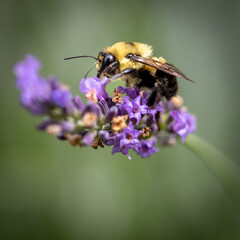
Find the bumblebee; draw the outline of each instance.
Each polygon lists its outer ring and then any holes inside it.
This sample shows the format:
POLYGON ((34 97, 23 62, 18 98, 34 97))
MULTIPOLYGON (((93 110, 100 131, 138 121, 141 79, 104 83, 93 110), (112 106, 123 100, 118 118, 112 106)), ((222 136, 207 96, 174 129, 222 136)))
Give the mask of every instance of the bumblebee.
POLYGON ((124 80, 126 82, 126 86, 130 88, 137 88, 141 90, 150 92, 147 102, 147 106, 152 106, 156 101, 159 102, 163 96, 168 100, 177 94, 178 86, 177 77, 180 77, 192 82, 186 75, 173 65, 168 63, 165 59, 152 56, 152 47, 146 44, 135 42, 119 42, 111 46, 107 47, 99 53, 97 58, 90 56, 78 56, 73 58, 82 57, 91 57, 96 59, 97 77, 102 78, 106 76, 112 81, 118 79, 124 80))

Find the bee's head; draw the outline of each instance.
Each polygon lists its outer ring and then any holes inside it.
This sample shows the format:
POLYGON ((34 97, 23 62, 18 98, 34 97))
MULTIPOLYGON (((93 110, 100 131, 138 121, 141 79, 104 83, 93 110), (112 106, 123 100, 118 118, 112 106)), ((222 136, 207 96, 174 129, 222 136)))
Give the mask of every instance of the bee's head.
POLYGON ((119 62, 118 62, 113 54, 105 52, 106 51, 101 51, 98 56, 98 62, 96 66, 97 68, 98 73, 97 76, 100 77, 100 75, 106 75, 110 77, 111 76, 116 73, 117 73, 119 66, 119 62))

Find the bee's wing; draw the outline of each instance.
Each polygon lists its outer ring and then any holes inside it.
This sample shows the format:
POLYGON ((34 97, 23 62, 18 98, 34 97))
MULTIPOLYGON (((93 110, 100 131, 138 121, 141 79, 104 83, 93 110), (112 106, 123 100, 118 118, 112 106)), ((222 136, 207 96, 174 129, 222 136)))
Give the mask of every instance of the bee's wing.
POLYGON ((190 79, 183 73, 177 68, 173 65, 168 63, 165 61, 158 60, 150 57, 144 57, 136 55, 135 54, 132 58, 132 60, 138 62, 151 66, 169 74, 179 77, 183 78, 189 81, 194 82, 194 81, 190 79))

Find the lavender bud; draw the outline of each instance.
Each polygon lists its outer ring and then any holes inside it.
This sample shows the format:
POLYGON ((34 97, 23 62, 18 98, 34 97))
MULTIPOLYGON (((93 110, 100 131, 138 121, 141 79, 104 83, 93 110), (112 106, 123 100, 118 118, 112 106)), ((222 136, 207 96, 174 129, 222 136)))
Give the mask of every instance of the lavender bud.
POLYGON ((37 129, 41 131, 45 131, 47 127, 51 125, 56 123, 56 122, 50 119, 48 119, 44 121, 37 126, 37 129))
POLYGON ((158 128, 156 124, 153 124, 150 128, 153 133, 157 132, 158 128))
POLYGON ((152 115, 148 114, 147 115, 146 123, 149 127, 150 126, 155 122, 152 115))
POLYGON ((93 103, 88 103, 85 107, 82 113, 83 116, 85 113, 90 113, 88 112, 95 113, 97 115, 98 119, 101 119, 101 112, 100 108, 97 104, 93 103))
POLYGON ((53 76, 49 79, 49 83, 52 89, 53 90, 58 89, 60 87, 60 83, 56 77, 54 76, 53 76))
POLYGON ((92 132, 90 132, 85 134, 82 140, 82 144, 87 145, 91 145, 91 144, 93 141, 96 135, 96 131, 92 132))
POLYGON ((74 96, 72 99, 72 101, 77 108, 81 111, 83 110, 84 106, 84 105, 81 100, 79 96, 74 96))
POLYGON ((112 106, 108 112, 105 117, 104 122, 107 123, 111 122, 114 116, 115 117, 116 116, 118 112, 118 108, 115 106, 113 106, 113 108, 112 106))
POLYGON ((109 110, 108 104, 107 103, 105 99, 99 100, 99 103, 98 103, 100 107, 103 114, 106 115, 109 110))
POLYGON ((100 130, 99 133, 99 138, 102 140, 108 140, 109 139, 109 135, 110 135, 108 131, 102 130, 100 130))
POLYGON ((73 129, 74 131, 75 125, 73 122, 69 121, 65 121, 61 123, 62 134, 63 133, 71 132, 73 129))

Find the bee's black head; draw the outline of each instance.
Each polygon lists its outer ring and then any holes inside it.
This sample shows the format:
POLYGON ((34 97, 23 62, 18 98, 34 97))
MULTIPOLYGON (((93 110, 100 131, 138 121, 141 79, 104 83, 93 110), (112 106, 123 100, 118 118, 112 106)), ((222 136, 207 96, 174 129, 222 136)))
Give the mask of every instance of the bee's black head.
POLYGON ((110 74, 110 75, 116 72, 117 65, 119 65, 118 61, 116 61, 116 59, 112 54, 108 53, 102 51, 102 52, 99 53, 98 58, 100 63, 100 67, 97 75, 98 77, 103 73, 110 74))

